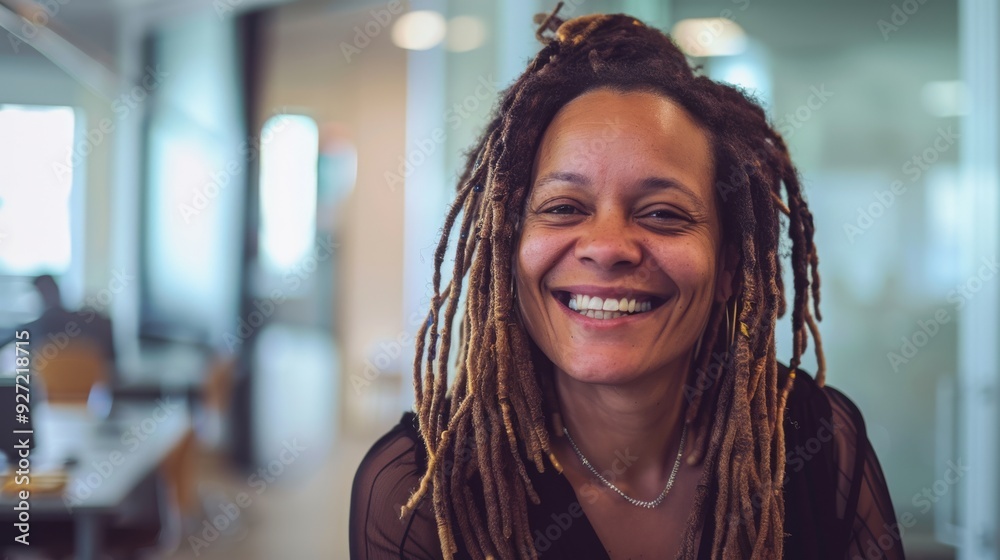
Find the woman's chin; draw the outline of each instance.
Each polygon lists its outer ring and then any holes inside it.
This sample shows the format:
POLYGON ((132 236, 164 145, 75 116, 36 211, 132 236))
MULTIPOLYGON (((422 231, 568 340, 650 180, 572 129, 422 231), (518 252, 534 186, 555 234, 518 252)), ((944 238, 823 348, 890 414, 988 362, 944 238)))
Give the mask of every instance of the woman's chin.
POLYGON ((567 376, 576 381, 583 383, 614 385, 624 384, 632 381, 641 376, 645 366, 638 364, 631 364, 615 358, 597 358, 584 361, 572 361, 565 363, 565 367, 560 368, 567 376))

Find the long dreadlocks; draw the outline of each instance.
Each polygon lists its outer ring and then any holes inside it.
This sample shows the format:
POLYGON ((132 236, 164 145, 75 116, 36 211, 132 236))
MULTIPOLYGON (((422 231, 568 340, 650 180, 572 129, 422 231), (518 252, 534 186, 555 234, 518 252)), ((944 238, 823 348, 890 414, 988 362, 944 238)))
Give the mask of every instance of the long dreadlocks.
POLYGON ((417 335, 414 369, 417 418, 428 456, 427 472, 401 512, 405 517, 428 492, 432 500, 444 557, 453 558, 460 540, 472 558, 536 558, 528 523, 527 502, 540 503, 527 472, 529 462, 541 473, 546 456, 559 469, 549 438, 561 424, 546 363, 512 310, 512 255, 519 233, 519 220, 530 186, 530 166, 545 128, 562 105, 585 92, 602 86, 618 91, 654 91, 682 105, 709 133, 714 154, 715 178, 725 243, 738 249, 736 333, 724 324, 725 305, 714 305, 691 371, 707 372, 714 352, 729 356, 723 372, 690 399, 685 421, 702 428, 688 462, 705 466, 680 556, 693 557, 697 524, 708 508, 714 508, 713 558, 776 558, 782 555, 784 504, 781 492, 785 469, 783 411, 801 357, 812 336, 819 365, 817 380, 822 385, 825 367, 816 320, 820 320, 818 260, 813 240, 814 226, 784 140, 768 125, 764 111, 740 90, 694 73, 679 48, 664 34, 625 14, 586 16, 564 21, 554 13, 536 18, 544 47, 503 96, 479 142, 470 152, 434 258, 433 294, 428 319, 417 335), (782 214, 786 216, 793 276, 791 376, 779 387, 774 335, 776 319, 787 311, 779 252, 782 214), (456 368, 449 392, 448 382, 453 324, 466 278, 469 284, 459 330, 456 368), (442 270, 455 226, 458 233, 450 281, 442 288, 442 270), (707 499, 709 476, 717 486, 714 503, 707 499), (475 442, 471 453, 457 451, 458 442, 475 442))

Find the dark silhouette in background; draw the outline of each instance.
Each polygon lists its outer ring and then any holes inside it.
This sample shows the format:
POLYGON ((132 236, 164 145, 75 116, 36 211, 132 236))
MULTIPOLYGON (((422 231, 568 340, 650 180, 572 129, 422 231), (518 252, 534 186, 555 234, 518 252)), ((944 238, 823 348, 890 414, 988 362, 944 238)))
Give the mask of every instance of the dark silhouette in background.
POLYGON ((33 281, 33 285, 42 299, 44 310, 38 318, 17 328, 14 332, 7 333, 0 342, 1 348, 15 339, 14 333, 25 330, 29 332, 34 345, 40 349, 53 343, 60 351, 72 342, 88 342, 98 349, 110 365, 115 363, 116 354, 113 337, 112 324, 109 318, 93 309, 69 310, 64 307, 59 286, 51 275, 46 274, 36 277, 33 281))

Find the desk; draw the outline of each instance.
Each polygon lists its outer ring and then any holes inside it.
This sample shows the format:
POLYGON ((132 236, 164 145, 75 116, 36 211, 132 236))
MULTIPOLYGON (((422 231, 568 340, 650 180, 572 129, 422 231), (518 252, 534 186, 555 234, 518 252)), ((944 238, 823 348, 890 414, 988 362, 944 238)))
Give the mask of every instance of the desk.
POLYGON ((145 347, 137 353, 130 354, 124 353, 119 357, 115 379, 114 394, 119 397, 153 399, 157 397, 169 395, 185 396, 196 401, 203 387, 205 372, 210 360, 209 354, 203 349, 188 345, 176 344, 169 345, 145 347))
MULTIPOLYGON (((168 398, 157 402, 116 405, 112 419, 103 421, 90 415, 83 407, 40 405, 35 412, 35 434, 38 447, 31 453, 32 472, 37 472, 45 462, 51 464, 67 457, 74 457, 78 460, 68 473, 69 478, 63 495, 33 495, 30 503, 31 519, 73 519, 75 528, 75 552, 77 560, 95 560, 102 555, 105 518, 116 512, 135 489, 154 472, 167 455, 184 439, 191 427, 187 408, 182 399, 168 398)), ((0 498, 0 523, 12 522, 15 502, 13 495, 3 494, 0 498)))

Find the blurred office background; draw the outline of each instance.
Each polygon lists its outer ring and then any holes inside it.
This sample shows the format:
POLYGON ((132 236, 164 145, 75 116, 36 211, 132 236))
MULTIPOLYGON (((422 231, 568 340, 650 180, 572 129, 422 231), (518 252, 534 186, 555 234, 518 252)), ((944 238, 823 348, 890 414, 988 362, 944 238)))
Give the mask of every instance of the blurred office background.
MULTIPOLYGON (((103 512, 54 507, 74 525, 61 535, 65 554, 138 549, 167 558, 347 558, 347 504, 353 472, 367 448, 410 406, 412 339, 427 306, 433 248, 464 152, 484 125, 493 103, 538 49, 530 17, 555 5, 535 0, 369 2, 358 0, 0 0, 0 325, 5 333, 42 315, 44 305, 31 279, 45 273, 55 276, 64 307, 108 316, 113 326, 114 361, 83 399, 88 417, 111 416, 119 402, 137 406, 139 426, 165 399, 183 403, 176 427, 155 427, 142 453, 151 461, 103 512), (136 507, 155 510, 148 543, 120 543, 115 528, 124 523, 114 506, 150 483, 154 491, 136 507), (253 498, 231 514, 241 492, 253 498)), ((790 0, 567 0, 562 15, 626 11, 668 31, 708 74, 753 90, 787 140, 803 176, 816 223, 823 288, 823 336, 831 384, 858 403, 885 471, 909 558, 1000 559, 1000 417, 998 413, 998 231, 1000 12, 989 0, 801 3, 790 0)), ((122 444, 113 440, 99 458, 69 464, 68 492, 98 468, 122 444)), ((35 353, 52 343, 51 364, 68 360, 75 333, 32 341, 35 353)), ((778 357, 791 354, 784 327, 778 357)), ((36 407, 36 425, 54 411, 36 407)), ((123 465, 106 480, 126 479, 123 465)), ((124 465, 138 465, 126 446, 124 465)))

